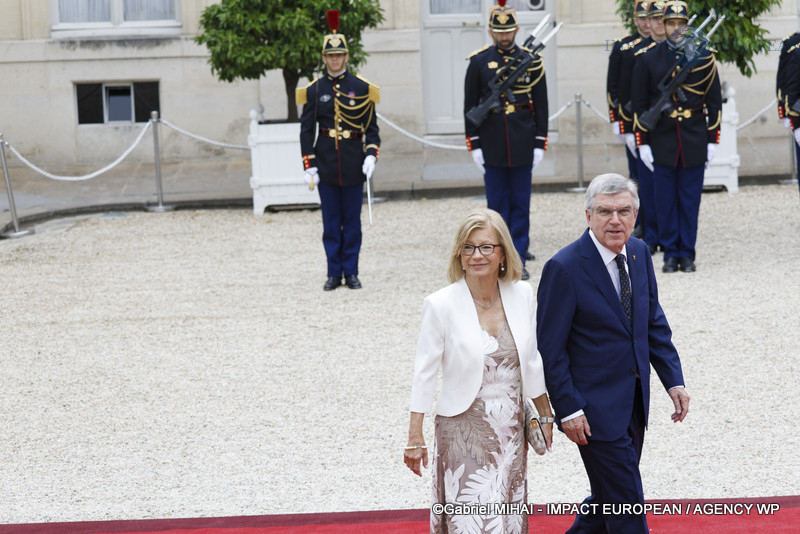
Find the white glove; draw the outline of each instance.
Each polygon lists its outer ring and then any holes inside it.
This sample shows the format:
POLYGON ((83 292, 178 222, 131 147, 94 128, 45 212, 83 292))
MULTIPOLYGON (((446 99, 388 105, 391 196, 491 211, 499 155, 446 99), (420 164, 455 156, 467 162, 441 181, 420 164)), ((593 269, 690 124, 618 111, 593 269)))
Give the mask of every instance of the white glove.
POLYGON ((800 144, 800 128, 796 129, 795 129, 793 133, 795 139, 799 146, 800 144))
POLYGON ((367 155, 362 166, 362 171, 365 175, 368 181, 370 180, 374 171, 376 162, 376 157, 372 155, 367 155))
POLYGON ((534 148, 533 157, 532 170, 534 170, 543 159, 544 157, 544 149, 538 148, 534 148))
POLYGON ((317 185, 320 181, 318 173, 318 167, 311 167, 305 171, 304 176, 304 181, 311 189, 312 185, 317 185))
POLYGON ((621 133, 619 121, 616 121, 612 123, 612 125, 613 131, 616 136, 621 136, 621 133))
POLYGON ((639 151, 639 156, 641 160, 650 171, 653 172, 654 168, 653 164, 654 160, 651 149, 650 145, 642 145, 638 147, 639 151))
POLYGON ((782 121, 784 126, 791 131, 792 129, 792 127, 790 119, 786 118, 785 117, 782 121))
POLYGON ((633 133, 625 133, 624 136, 624 141, 628 149, 635 159, 636 157, 637 159, 636 142, 635 137, 633 133))
POLYGON ((481 174, 485 174, 485 170, 484 166, 485 164, 483 156, 482 149, 477 148, 470 151, 474 162, 479 169, 481 174))
POLYGON ((717 145, 713 143, 708 143, 707 148, 707 160, 705 166, 706 170, 707 169, 714 157, 716 152, 717 145))

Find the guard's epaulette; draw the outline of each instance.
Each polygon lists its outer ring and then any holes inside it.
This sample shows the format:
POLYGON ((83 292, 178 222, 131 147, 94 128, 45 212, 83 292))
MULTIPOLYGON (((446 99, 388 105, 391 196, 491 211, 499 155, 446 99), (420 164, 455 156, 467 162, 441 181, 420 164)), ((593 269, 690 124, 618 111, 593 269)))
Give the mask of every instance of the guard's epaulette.
POLYGON ((642 54, 658 45, 658 42, 654 41, 647 46, 635 52, 635 55, 639 55, 642 54))
POLYGON ((626 51, 638 45, 644 39, 641 37, 639 37, 621 46, 621 51, 626 51))
POLYGON ((367 84, 369 87, 368 100, 376 104, 380 103, 380 91, 379 86, 372 84, 368 80, 357 74, 356 73, 356 77, 367 84))
POLYGON ((304 105, 308 102, 307 93, 308 88, 315 84, 319 80, 314 80, 302 88, 297 88, 295 92, 296 105, 304 105))
POLYGON ((798 43, 787 49, 786 54, 787 54, 791 53, 799 48, 800 48, 800 43, 798 43))
POLYGON ((474 51, 468 55, 466 59, 470 59, 476 55, 490 48, 493 45, 488 44, 483 47, 474 51))

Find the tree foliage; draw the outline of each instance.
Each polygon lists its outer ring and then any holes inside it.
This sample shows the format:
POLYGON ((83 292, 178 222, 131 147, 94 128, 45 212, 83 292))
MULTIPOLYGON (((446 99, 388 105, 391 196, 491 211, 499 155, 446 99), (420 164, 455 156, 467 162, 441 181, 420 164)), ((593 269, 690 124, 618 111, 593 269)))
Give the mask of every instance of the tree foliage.
POLYGON ((361 39, 362 31, 367 28, 374 28, 385 19, 378 0, 222 0, 209 6, 201 14, 200 25, 201 32, 195 39, 197 43, 206 45, 210 53, 209 61, 212 72, 222 81, 231 82, 236 80, 258 79, 268 70, 278 69, 282 71, 289 104, 288 109, 289 120, 297 120, 294 91, 300 78, 311 79, 320 68, 323 36, 331 32, 327 24, 326 11, 333 9, 340 10, 340 33, 346 37, 350 56, 350 67, 357 68, 366 58, 361 39))
MULTIPOLYGON (((720 62, 733 63, 744 76, 749 77, 756 72, 753 56, 757 54, 776 50, 776 44, 767 39, 767 31, 755 22, 761 15, 781 4, 781 0, 729 0, 725 2, 710 0, 687 0, 690 14, 698 16, 692 25, 696 27, 713 11, 719 16, 723 14, 727 17, 712 37, 712 46, 716 51, 716 57, 720 62)), ((622 18, 626 26, 635 32, 632 16, 634 0, 617 0, 617 12, 622 18)), ((704 29, 709 30, 713 22, 704 29)), ((781 43, 777 43, 778 50, 781 43)))

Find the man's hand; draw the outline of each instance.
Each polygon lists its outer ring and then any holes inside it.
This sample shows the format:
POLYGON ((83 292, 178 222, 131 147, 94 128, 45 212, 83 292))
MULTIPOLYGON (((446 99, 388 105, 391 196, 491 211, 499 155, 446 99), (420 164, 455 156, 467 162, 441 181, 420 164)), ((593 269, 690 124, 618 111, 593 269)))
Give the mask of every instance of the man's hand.
POLYGON ((376 162, 376 157, 372 155, 367 155, 362 166, 362 171, 365 175, 368 181, 370 180, 374 171, 376 162))
POLYGON ((318 173, 318 167, 311 167, 305 171, 304 176, 304 181, 309 187, 309 189, 313 189, 314 186, 318 184, 320 180, 318 173))
POLYGON ((650 171, 654 171, 654 165, 653 167, 654 159, 652 153, 651 147, 648 145, 642 145, 638 147, 639 149, 639 156, 641 160, 650 171))
POLYGON ((716 150, 717 145, 713 143, 708 143, 707 146, 707 160, 705 166, 706 170, 708 167, 715 156, 716 150))
POLYGON ((479 169, 481 174, 485 174, 485 165, 482 150, 483 149, 477 148, 470 151, 474 162, 479 169))
POLYGON ((534 170, 543 159, 544 157, 544 150, 540 148, 535 148, 533 153, 533 157, 532 170, 534 170))
POLYGON ((795 129, 793 133, 795 139, 798 144, 800 145, 800 128, 796 129, 795 129))
POLYGON ((622 136, 619 121, 616 121, 612 123, 612 127, 614 135, 624 140, 622 136))
POLYGON ((688 413, 688 409, 690 400, 690 397, 683 386, 678 386, 670 389, 668 393, 673 402, 676 411, 670 416, 674 423, 683 421, 688 413))
POLYGON ((585 415, 581 415, 562 423, 562 428, 567 437, 572 441, 579 445, 587 445, 588 443, 587 436, 591 436, 591 433, 589 425, 585 415))
POLYGON ((628 149, 634 158, 638 158, 637 153, 636 146, 636 142, 634 134, 630 133, 626 133, 628 134, 624 134, 624 141, 628 149))
POLYGON ((790 120, 791 119, 786 118, 782 119, 782 120, 784 127, 785 127, 790 131, 792 131, 792 124, 790 120))

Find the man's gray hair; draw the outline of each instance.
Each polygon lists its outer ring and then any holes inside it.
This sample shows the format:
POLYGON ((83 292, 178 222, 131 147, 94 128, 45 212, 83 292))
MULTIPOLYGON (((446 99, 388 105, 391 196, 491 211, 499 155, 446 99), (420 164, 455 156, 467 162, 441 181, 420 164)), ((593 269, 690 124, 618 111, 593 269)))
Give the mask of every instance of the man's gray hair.
POLYGON ((633 207, 638 210, 640 204, 637 184, 633 181, 621 175, 614 173, 606 173, 595 177, 590 183, 586 192, 585 209, 590 210, 594 208, 596 195, 612 195, 626 191, 631 193, 633 200, 633 207))

